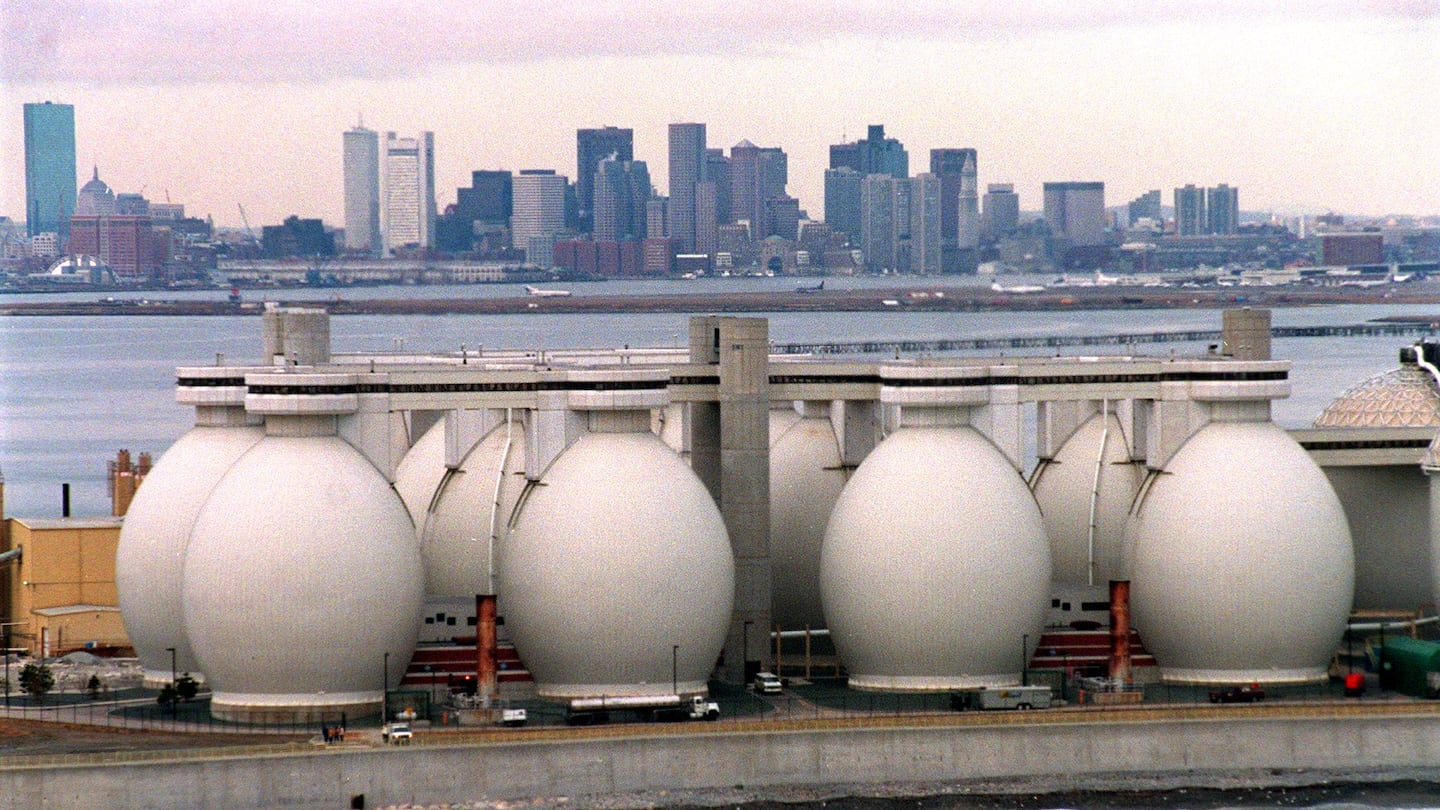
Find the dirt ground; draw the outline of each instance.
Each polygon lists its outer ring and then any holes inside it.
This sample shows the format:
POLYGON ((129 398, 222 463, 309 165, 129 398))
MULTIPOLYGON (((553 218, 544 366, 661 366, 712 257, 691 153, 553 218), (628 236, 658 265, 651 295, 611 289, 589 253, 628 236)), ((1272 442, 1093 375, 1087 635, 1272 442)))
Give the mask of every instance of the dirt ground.
POLYGON ((0 757, 81 753, 98 753, 128 750, 155 750, 201 748, 228 746, 266 745, 305 740, 307 735, 284 736, 270 734, 256 735, 182 733, 85 726, 9 719, 0 719, 0 757))

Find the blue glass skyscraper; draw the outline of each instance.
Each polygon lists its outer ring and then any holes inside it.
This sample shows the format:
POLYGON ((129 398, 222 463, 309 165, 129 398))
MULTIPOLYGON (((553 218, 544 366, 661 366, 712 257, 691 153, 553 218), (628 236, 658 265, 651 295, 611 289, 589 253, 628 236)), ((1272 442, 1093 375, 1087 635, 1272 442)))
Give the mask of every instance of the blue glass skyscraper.
POLYGON ((68 235, 77 195, 76 146, 73 105, 47 103, 26 103, 23 110, 24 131, 27 234, 31 236, 45 232, 58 233, 63 241, 68 235))

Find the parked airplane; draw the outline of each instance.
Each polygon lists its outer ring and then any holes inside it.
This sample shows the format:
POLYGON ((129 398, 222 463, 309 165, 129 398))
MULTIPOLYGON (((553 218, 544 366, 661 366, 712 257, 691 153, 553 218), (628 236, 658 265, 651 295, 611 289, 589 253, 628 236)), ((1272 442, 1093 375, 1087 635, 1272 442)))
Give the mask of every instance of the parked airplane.
POLYGON ((1038 293, 1047 289, 1041 285, 1022 285, 1006 286, 1002 285, 998 282, 993 282, 990 287, 992 291, 1004 293, 1021 294, 1038 293))
POLYGON ((525 289, 528 295, 536 297, 568 297, 572 295, 571 291, 555 289, 542 289, 529 285, 525 285, 525 289))
POLYGON ((798 293, 813 293, 823 291, 825 281, 823 279, 813 286, 807 286, 802 284, 797 286, 796 291, 798 293))

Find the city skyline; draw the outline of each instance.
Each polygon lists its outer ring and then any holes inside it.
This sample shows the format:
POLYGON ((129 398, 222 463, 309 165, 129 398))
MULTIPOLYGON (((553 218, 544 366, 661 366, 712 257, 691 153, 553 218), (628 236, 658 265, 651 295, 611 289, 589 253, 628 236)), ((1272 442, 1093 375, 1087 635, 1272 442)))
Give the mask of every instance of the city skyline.
POLYGON ((1440 213, 1440 139, 1433 135, 1433 110, 1440 99, 1440 7, 1424 2, 1313 3, 1281 11, 1251 0, 1206 3, 1036 2, 1021 7, 919 3, 898 11, 867 2, 779 10, 711 4, 640 11, 621 6, 430 5, 431 13, 382 14, 391 4, 367 3, 362 15, 322 2, 313 11, 254 9, 223 1, 184 11, 145 2, 131 6, 4 0, 4 124, 0 128, 0 215, 24 218, 22 105, 49 100, 75 106, 78 173, 97 165, 114 189, 187 204, 187 213, 238 226, 240 204, 256 222, 278 222, 290 213, 344 224, 342 134, 360 115, 376 131, 435 131, 436 203, 443 209, 477 169, 549 168, 574 179, 575 130, 613 126, 634 130, 633 159, 648 162, 657 189, 668 189, 668 124, 705 122, 709 145, 728 147, 743 140, 776 146, 789 156, 790 191, 813 218, 821 217, 829 145, 859 140, 873 123, 904 144, 916 172, 932 148, 976 148, 982 185, 1012 183, 1025 210, 1039 210, 1043 182, 1103 180, 1109 205, 1192 182, 1243 188, 1245 209, 1419 215, 1440 213), (204 20, 223 16, 230 24, 220 30, 204 20), (105 51, 107 60, 66 58, 105 51))

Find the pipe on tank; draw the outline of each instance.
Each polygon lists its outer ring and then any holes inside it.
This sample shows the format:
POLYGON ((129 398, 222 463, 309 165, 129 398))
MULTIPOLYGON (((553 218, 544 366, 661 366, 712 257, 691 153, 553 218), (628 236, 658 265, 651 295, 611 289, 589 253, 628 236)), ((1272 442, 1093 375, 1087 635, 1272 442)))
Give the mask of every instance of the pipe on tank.
POLYGON ((1112 681, 1119 683, 1127 683, 1131 682, 1130 633, 1130 607, 1129 602, 1130 584, 1129 580, 1113 580, 1109 582, 1110 594, 1110 628, 1111 654, 1109 664, 1109 676, 1112 681))

